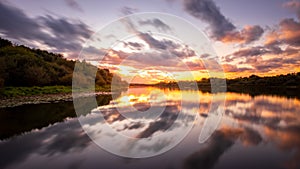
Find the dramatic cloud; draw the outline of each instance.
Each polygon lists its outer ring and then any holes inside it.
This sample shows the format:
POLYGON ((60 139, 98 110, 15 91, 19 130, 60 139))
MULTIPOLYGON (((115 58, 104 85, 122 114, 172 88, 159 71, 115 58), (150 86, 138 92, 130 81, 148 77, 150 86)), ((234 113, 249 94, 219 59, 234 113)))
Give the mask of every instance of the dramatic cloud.
POLYGON ((252 70, 251 68, 245 68, 247 67, 239 68, 235 65, 229 64, 223 64, 222 66, 225 72, 242 72, 252 70))
MULTIPOLYGON (((101 64, 104 65, 110 64, 117 65, 121 64, 123 65, 130 66, 136 69, 142 69, 152 67, 160 67, 160 69, 171 71, 172 70, 180 71, 184 71, 189 70, 189 66, 191 66, 190 69, 204 69, 202 64, 197 65, 195 61, 196 55, 195 51, 191 49, 188 45, 181 44, 168 39, 159 39, 155 37, 150 33, 140 33, 136 36, 145 42, 122 41, 122 45, 120 49, 110 50, 106 51, 105 57, 101 60, 101 64), (190 60, 186 60, 187 65, 183 60, 188 59, 190 60)), ((92 50, 99 53, 99 51, 92 50)))
MULTIPOLYGON (((269 30, 264 38, 265 38, 264 44, 260 46, 254 46, 238 50, 229 55, 226 56, 222 59, 227 63, 231 63, 235 61, 240 61, 237 63, 249 65, 254 68, 255 72, 266 73, 274 71, 279 69, 287 71, 292 70, 299 66, 299 62, 300 32, 300 22, 292 18, 287 18, 280 21, 279 24, 269 30)), ((291 1, 284 4, 284 7, 291 9, 299 16, 300 10, 300 1, 291 1)), ((260 33, 259 28, 254 29, 247 34, 253 34, 248 37, 255 37, 254 35, 260 33)), ((226 67, 229 69, 233 69, 233 67, 226 67)), ((230 36, 231 39, 237 36, 230 36)), ((250 39, 250 41, 254 39, 250 39)))
POLYGON ((87 39, 88 39, 92 32, 88 26, 80 21, 76 20, 72 20, 65 18, 55 18, 51 16, 43 16, 36 18, 30 18, 21 10, 12 6, 6 5, 2 2, 0 2, 0 33, 4 35, 5 37, 13 39, 17 41, 25 41, 29 45, 35 47, 34 43, 37 42, 41 44, 44 44, 51 48, 51 51, 56 52, 66 52, 71 54, 76 54, 80 51, 82 43, 87 39))
POLYGON ((124 48, 129 48, 133 50, 140 50, 145 46, 141 43, 135 42, 123 42, 124 48))
POLYGON ((266 34, 265 39, 264 45, 269 46, 274 46, 280 44, 279 40, 278 39, 278 35, 277 31, 273 30, 271 31, 270 31, 266 34))
MULTIPOLYGON (((175 57, 191 57, 196 55, 195 52, 186 45, 177 43, 172 40, 166 39, 162 39, 162 40, 155 38, 153 34, 150 32, 141 32, 136 29, 136 25, 130 20, 128 19, 124 19, 123 22, 125 25, 128 31, 133 33, 137 35, 140 39, 147 43, 149 47, 153 50, 157 50, 159 52, 166 52, 169 54, 167 55, 172 55, 175 57)), ((151 19, 143 21, 139 21, 140 26, 145 25, 149 25, 149 24, 158 28, 159 29, 167 29, 171 30, 171 28, 160 20, 156 18, 152 19, 151 19)))
POLYGON ((72 21, 65 18, 59 18, 61 19, 50 17, 52 16, 48 16, 44 17, 41 17, 42 22, 43 26, 41 26, 41 30, 44 27, 50 31, 52 36, 56 37, 53 39, 48 38, 45 42, 47 44, 56 48, 60 50, 60 51, 66 49, 73 50, 77 50, 81 48, 81 43, 84 43, 85 40, 89 38, 93 31, 89 30, 89 29, 87 25, 79 21, 72 21))
POLYGON ((83 10, 80 6, 76 1, 77 0, 65 0, 66 4, 73 9, 83 12, 83 10))
MULTIPOLYGON (((113 65, 117 66, 118 65, 129 66, 133 69, 135 70, 148 69, 157 69, 164 71, 170 71, 170 72, 174 71, 178 72, 179 71, 202 70, 204 69, 203 64, 200 63, 202 62, 183 62, 183 60, 177 57, 172 55, 168 52, 134 52, 128 53, 123 51, 115 50, 112 50, 108 51, 104 58, 99 62, 101 67, 104 66, 104 67, 108 65, 113 65)), ((135 72, 128 72, 127 75, 131 73, 137 73, 135 72)))
POLYGON ((279 24, 279 28, 276 30, 271 31, 266 35, 265 44, 265 45, 270 46, 274 45, 285 44, 299 47, 300 45, 300 22, 293 20, 295 19, 290 18, 289 19, 285 19, 280 22, 279 24))
POLYGON ((245 27, 240 31, 237 30, 235 25, 229 21, 229 19, 224 16, 220 11, 220 10, 212 0, 184 0, 184 5, 185 11, 196 18, 201 20, 209 24, 209 28, 211 29, 211 36, 215 39, 224 42, 249 43, 259 39, 263 33, 264 31, 261 27, 257 25, 253 26, 247 26, 245 27))
POLYGON ((239 57, 237 58, 245 57, 258 56, 271 52, 269 51, 265 48, 261 46, 257 46, 255 47, 254 47, 243 49, 237 51, 232 54, 235 57, 239 57))
POLYGON ((97 48, 93 46, 87 46, 89 47, 85 47, 84 50, 82 50, 80 54, 80 58, 77 57, 79 56, 74 56, 74 58, 71 57, 73 56, 67 57, 70 59, 79 59, 83 60, 83 59, 87 61, 101 61, 102 57, 103 59, 107 53, 107 50, 100 48, 102 49, 97 48))
POLYGON ((168 48, 173 47, 171 48, 178 47, 176 46, 178 45, 173 42, 168 40, 160 41, 151 36, 149 33, 142 33, 138 34, 138 37, 145 41, 152 49, 156 49, 165 50, 168 48))
POLYGON ((260 26, 256 25, 254 26, 246 26, 240 31, 235 31, 229 32, 222 37, 221 40, 223 42, 229 42, 246 43, 246 44, 257 40, 258 40, 264 32, 264 31, 260 26))
POLYGON ((155 19, 150 20, 152 19, 150 19, 142 21, 139 21, 139 24, 143 26, 144 25, 149 25, 161 30, 167 32, 165 31, 169 31, 171 30, 170 26, 169 26, 159 19, 155 18, 155 19))
POLYGON ((3 1, 0 1, 0 32, 5 35, 10 37, 11 38, 17 39, 21 38, 24 39, 33 40, 37 38, 40 39, 45 38, 45 34, 41 32, 40 27, 40 26, 36 21, 36 20, 30 18, 22 11, 17 8, 11 6, 5 5, 3 1))
POLYGON ((173 68, 177 68, 178 70, 182 70, 183 68, 178 65, 180 62, 181 61, 177 58, 175 58, 167 53, 160 53, 154 52, 150 52, 148 53, 132 53, 128 54, 128 56, 125 60, 121 60, 123 66, 124 65, 131 66, 138 69, 141 69, 149 67, 161 66, 161 69, 165 70, 169 70, 173 68))
POLYGON ((279 35, 279 40, 283 41, 283 42, 293 46, 300 46, 300 23, 296 21, 293 19, 285 19, 281 21, 279 25, 280 26, 279 35))
POLYGON ((221 13, 219 9, 216 5, 212 0, 184 0, 184 6, 186 11, 191 15, 195 17, 208 23, 209 24, 211 29, 212 29, 212 33, 217 40, 221 39, 225 36, 227 32, 233 31, 236 27, 221 13))
POLYGON ((189 69, 194 70, 206 70, 205 65, 199 60, 200 61, 196 61, 190 62, 192 61, 185 62, 186 66, 188 66, 189 69))
POLYGON ((251 72, 267 72, 272 71, 276 69, 282 69, 283 67, 290 68, 299 66, 300 57, 299 56, 299 49, 291 47, 286 47, 288 48, 282 49, 273 44, 268 46, 257 46, 241 49, 231 54, 224 57, 223 60, 227 63, 223 64, 223 68, 227 71, 232 72, 238 72, 249 71, 254 70, 251 72), (235 61, 240 61, 237 63, 241 64, 248 65, 254 68, 254 69, 241 68, 237 68, 236 64, 231 64, 235 61), (269 55, 269 58, 264 56, 269 55))
MULTIPOLYGON (((297 53, 299 55, 300 37, 300 21, 291 18, 283 19, 278 25, 278 27, 271 28, 266 35, 264 44, 259 46, 253 46, 238 50, 229 55, 223 57, 224 62, 223 67, 227 72, 262 72, 266 73, 283 68, 292 69, 295 67, 299 66, 297 53), (243 65, 237 67, 236 63, 243 64, 243 65), (287 47, 283 46, 287 44, 287 47)), ((184 8, 186 12, 198 19, 207 23, 211 31, 210 34, 213 39, 226 43, 231 43, 233 42, 241 44, 247 44, 259 40, 264 33, 264 29, 258 25, 247 25, 240 30, 227 18, 222 13, 213 0, 184 0, 184 8)), ((296 13, 300 20, 300 1, 293 0, 282 5, 296 13)))
POLYGON ((138 9, 136 8, 134 8, 126 6, 124 8, 123 6, 120 10, 120 12, 124 15, 128 15, 138 12, 138 9))
POLYGON ((278 54, 287 55, 294 54, 298 51, 296 49, 292 48, 289 47, 284 50, 283 51, 280 47, 273 45, 271 45, 266 46, 255 46, 247 48, 244 48, 234 52, 231 54, 224 57, 226 58, 224 58, 226 62, 230 62, 236 59, 247 58, 255 57, 260 56, 267 54, 280 55, 278 54))
MULTIPOLYGON (((204 66, 200 65, 196 65, 196 63, 190 60, 185 64, 187 58, 191 58, 196 57, 196 52, 187 45, 174 40, 163 37, 158 36, 150 32, 140 32, 137 28, 137 24, 140 26, 149 25, 159 27, 152 24, 157 24, 161 25, 161 29, 167 29, 171 28, 157 18, 137 21, 137 23, 135 23, 130 20, 125 18, 122 21, 128 32, 134 33, 139 40, 137 41, 122 41, 120 46, 112 50, 108 50, 107 53, 99 65, 105 67, 108 65, 124 65, 133 69, 157 69, 165 71, 189 71, 190 69, 188 66, 193 65, 191 69, 197 68, 202 70, 204 66)), ((127 75, 133 72, 125 71, 127 75)))
POLYGON ((294 0, 287 2, 283 4, 283 6, 291 10, 297 14, 298 19, 300 19, 300 1, 294 0))
POLYGON ((269 61, 266 65, 266 63, 254 65, 255 69, 261 72, 268 72, 282 66, 282 64, 280 63, 272 64, 271 65, 269 61))
POLYGON ((292 69, 294 65, 294 67, 298 67, 300 66, 299 57, 297 58, 275 58, 264 60, 260 60, 260 62, 252 63, 252 66, 256 68, 257 71, 262 72, 266 72, 273 71, 279 68, 286 67, 286 68, 290 67, 290 69, 292 69))
POLYGON ((142 33, 138 34, 138 37, 147 43, 151 49, 154 49, 159 51, 166 50, 165 52, 169 53, 169 55, 176 57, 191 57, 196 55, 195 52, 186 45, 184 45, 184 46, 173 41, 165 39, 159 40, 153 37, 151 34, 147 33, 142 33))
POLYGON ((290 9, 294 12, 295 12, 298 18, 298 22, 293 18, 288 18, 281 20, 279 24, 278 23, 278 28, 276 28, 269 32, 266 36, 265 45, 273 45, 284 44, 292 46, 296 46, 299 47, 300 45, 300 21, 299 23, 300 17, 300 2, 298 1, 293 0, 283 4, 283 6, 290 9))

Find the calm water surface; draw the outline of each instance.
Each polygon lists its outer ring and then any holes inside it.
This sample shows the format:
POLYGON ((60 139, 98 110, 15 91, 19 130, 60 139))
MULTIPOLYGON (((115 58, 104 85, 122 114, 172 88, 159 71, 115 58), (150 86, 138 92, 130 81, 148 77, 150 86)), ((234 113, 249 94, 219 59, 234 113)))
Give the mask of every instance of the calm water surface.
MULTIPOLYGON (((75 113, 72 102, 67 102, 33 105, 27 105, 11 108, 0 109, 1 134, 0 149, 0 168, 24 169, 43 168, 81 168, 85 169, 92 168, 114 169, 120 168, 194 169, 213 168, 217 169, 230 168, 292 169, 300 168, 300 100, 281 96, 261 95, 254 97, 246 94, 232 93, 226 93, 225 109, 218 128, 206 142, 202 144, 198 143, 200 133, 206 119, 210 117, 209 110, 212 110, 212 94, 198 91, 184 91, 149 88, 132 88, 113 99, 109 96, 98 96, 97 101, 99 107, 92 107, 79 117, 80 121, 88 121, 90 125, 83 126, 86 131, 90 132, 88 136, 83 129, 75 113), (114 138, 115 136, 104 129, 108 124, 113 130, 128 137, 141 138, 151 140, 160 135, 165 136, 154 145, 141 144, 131 145, 116 139, 112 143, 116 149, 120 149, 132 153, 154 153, 173 143, 176 135, 181 133, 184 126, 194 125, 186 137, 173 148, 157 156, 142 159, 126 158, 114 155, 101 148, 91 140, 89 136, 100 141, 107 137, 114 138), (177 120, 181 111, 191 116, 183 121, 177 120), (197 109, 197 99, 198 95, 200 100, 200 109, 197 109), (105 120, 96 119, 101 112, 105 120), (138 113, 134 110, 145 112, 149 110, 153 113, 138 113), (181 98, 183 94, 188 97, 181 98), (185 102, 185 107, 180 103, 185 102), (117 111, 126 112, 121 114, 117 111)), ((214 98, 220 97, 225 94, 214 94, 214 98)), ((89 103, 89 98, 81 104, 85 105, 89 103)))

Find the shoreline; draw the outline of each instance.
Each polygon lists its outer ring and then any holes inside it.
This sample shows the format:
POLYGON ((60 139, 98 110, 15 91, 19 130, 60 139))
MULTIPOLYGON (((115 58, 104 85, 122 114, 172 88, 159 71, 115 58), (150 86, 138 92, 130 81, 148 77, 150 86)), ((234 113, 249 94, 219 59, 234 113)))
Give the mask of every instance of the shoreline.
MULTIPOLYGON (((95 94, 96 96, 101 95, 110 95, 115 93, 104 89, 102 91, 98 91, 90 93, 91 92, 82 92, 71 94, 73 92, 55 91, 59 93, 43 93, 31 95, 21 95, 6 97, 0 97, 0 108, 4 108, 13 107, 29 104, 34 104, 53 103, 71 101, 75 98, 80 97, 89 97, 95 94)), ((274 95, 291 97, 300 99, 300 86, 267 86, 269 87, 264 86, 252 85, 228 85, 226 91, 227 92, 244 93, 248 94, 252 96, 263 95, 274 95)), ((200 91, 205 92, 211 92, 210 86, 198 86, 200 91)), ((157 85, 152 87, 165 88, 175 88, 172 86, 163 86, 158 87, 157 85)), ((133 87, 140 87, 138 86, 130 86, 133 87)), ((139 86, 142 87, 147 87, 145 86, 139 86)))
MULTIPOLYGON (((3 98, 0 99, 0 108, 3 108, 14 107, 29 104, 34 104, 53 103, 62 102, 73 101, 73 98, 72 93, 57 93, 55 94, 43 94, 39 95, 23 96, 18 96, 3 98)), ((97 96, 98 95, 110 95, 114 93, 110 92, 95 92, 95 93, 84 93, 80 95, 76 96, 77 97, 89 97, 93 95, 94 94, 97 96)))

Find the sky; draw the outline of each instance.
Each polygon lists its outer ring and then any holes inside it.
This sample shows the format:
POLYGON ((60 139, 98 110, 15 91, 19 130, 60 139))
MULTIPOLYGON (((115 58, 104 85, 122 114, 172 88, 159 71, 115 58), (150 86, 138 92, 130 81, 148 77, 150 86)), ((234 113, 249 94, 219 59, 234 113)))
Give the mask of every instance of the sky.
POLYGON ((300 0, 274 0, 270 1, 252 0, 155 0, 151 1, 129 0, 100 1, 92 0, 81 1, 77 0, 54 0, 50 1, 42 0, 0 0, 0 36, 16 43, 42 49, 61 54, 68 59, 83 58, 100 67, 108 68, 113 72, 118 74, 128 81, 139 83, 153 83, 164 81, 200 79, 209 76, 206 70, 224 71, 225 77, 229 78, 244 77, 253 74, 261 76, 268 76, 291 73, 300 71, 300 56, 299 52, 300 42, 300 0), (150 11, 154 14, 144 14, 150 11), (216 61, 220 66, 214 66, 216 61), (210 47, 205 47, 208 43, 210 47))

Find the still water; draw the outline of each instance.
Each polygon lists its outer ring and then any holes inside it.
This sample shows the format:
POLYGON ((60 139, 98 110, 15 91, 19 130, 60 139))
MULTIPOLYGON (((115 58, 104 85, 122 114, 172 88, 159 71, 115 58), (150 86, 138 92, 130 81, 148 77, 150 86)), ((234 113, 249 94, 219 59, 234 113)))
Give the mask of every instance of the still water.
MULTIPOLYGON (((183 91, 143 87, 135 87, 114 97, 107 95, 97 97, 98 108, 90 106, 84 114, 76 115, 72 102, 64 102, 47 104, 25 105, 17 107, 0 109, 1 132, 0 139, 0 168, 24 169, 45 168, 81 168, 86 169, 93 168, 114 169, 118 168, 197 169, 213 168, 217 169, 230 168, 293 169, 300 168, 300 100, 296 98, 290 98, 282 96, 263 95, 251 96, 247 94, 235 93, 225 93, 212 94, 199 91, 183 91), (215 131, 204 143, 199 143, 199 136, 207 121, 215 111, 213 100, 218 101, 226 95, 224 110, 214 120, 220 120, 215 131), (138 157, 157 153, 158 155, 146 158, 132 158, 120 157, 127 154, 138 157), (140 142, 128 142, 132 138, 143 140, 140 142), (121 140, 117 135, 125 136, 121 140), (180 119, 182 113, 187 115, 180 119), (122 153, 118 156, 113 154, 122 153)), ((90 98, 86 98, 81 105, 88 105, 90 98)))

